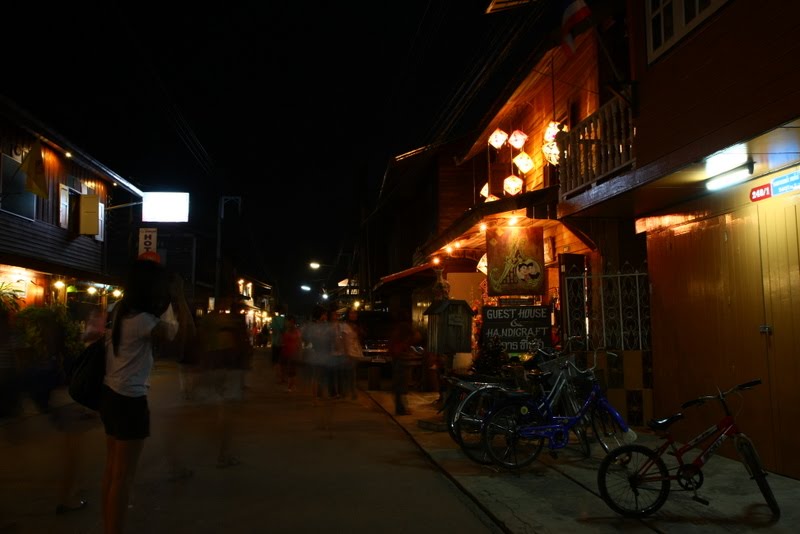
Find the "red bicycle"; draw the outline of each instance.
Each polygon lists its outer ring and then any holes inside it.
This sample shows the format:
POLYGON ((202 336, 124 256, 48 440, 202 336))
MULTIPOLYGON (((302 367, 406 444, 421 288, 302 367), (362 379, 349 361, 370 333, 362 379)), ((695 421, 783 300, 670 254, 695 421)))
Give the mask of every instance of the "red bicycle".
POLYGON ((780 518, 780 508, 766 479, 767 473, 751 440, 740 431, 725 399, 729 394, 753 388, 761 383, 760 379, 733 386, 729 390, 699 397, 683 404, 682 409, 703 404, 708 400, 718 400, 724 411, 724 416, 717 424, 710 427, 682 446, 678 446, 669 431, 671 425, 685 417, 681 411, 663 419, 653 420, 647 424, 664 440, 655 450, 636 444, 624 445, 609 452, 601 463, 598 473, 598 486, 601 497, 612 510, 626 517, 643 517, 652 514, 661 508, 668 498, 671 482, 675 480, 684 491, 694 491, 693 500, 708 505, 708 501, 697 495, 697 491, 702 485, 704 480, 702 468, 721 445, 729 437, 733 437, 736 448, 751 478, 755 480, 775 519, 780 518), (703 442, 708 443, 690 463, 684 459, 690 450, 703 442), (677 461, 677 466, 669 470, 661 457, 668 451, 677 461))

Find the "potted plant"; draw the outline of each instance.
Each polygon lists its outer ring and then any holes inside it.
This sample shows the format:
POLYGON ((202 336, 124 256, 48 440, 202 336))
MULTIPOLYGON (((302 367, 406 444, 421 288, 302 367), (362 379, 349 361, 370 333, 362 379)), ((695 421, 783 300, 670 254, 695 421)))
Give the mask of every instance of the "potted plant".
POLYGON ((24 301, 20 295, 20 291, 14 288, 10 283, 0 282, 0 416, 15 414, 19 409, 18 384, 14 351, 12 340, 12 318, 20 309, 24 301))
POLYGON ((83 348, 80 325, 69 317, 66 306, 60 305, 48 305, 46 306, 28 306, 17 312, 14 323, 14 329, 19 347, 17 351, 18 367, 26 389, 42 412, 48 410, 49 396, 53 389, 63 384, 71 363, 83 348))

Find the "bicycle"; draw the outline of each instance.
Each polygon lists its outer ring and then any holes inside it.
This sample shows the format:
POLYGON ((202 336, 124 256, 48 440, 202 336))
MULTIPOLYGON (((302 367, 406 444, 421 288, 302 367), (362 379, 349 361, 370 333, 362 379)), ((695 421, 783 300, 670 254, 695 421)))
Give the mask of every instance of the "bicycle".
POLYGON ((449 435, 457 444, 461 445, 461 439, 454 424, 454 420, 457 415, 459 407, 469 395, 479 389, 489 386, 503 386, 514 387, 513 379, 505 375, 499 375, 461 374, 451 373, 443 377, 448 386, 444 395, 444 400, 441 407, 436 413, 442 413, 449 435))
MULTIPOLYGON (((498 400, 509 394, 533 396, 539 410, 543 413, 552 414, 556 406, 564 413, 575 414, 580 406, 570 380, 572 374, 568 366, 563 365, 564 359, 575 359, 571 348, 573 344, 582 342, 580 337, 574 337, 567 340, 565 350, 547 347, 539 340, 528 340, 527 346, 531 352, 520 356, 519 361, 501 366, 500 373, 507 379, 502 382, 484 383, 461 399, 449 424, 448 429, 456 442, 468 458, 480 464, 487 465, 494 463, 483 448, 481 432, 483 420, 498 400)), ((576 425, 573 430, 578 445, 582 454, 587 458, 590 454, 589 440, 584 425, 576 425)))
POLYGON ((636 434, 627 424, 619 412, 610 404, 594 374, 597 363, 598 348, 594 353, 593 367, 581 370, 569 359, 564 361, 563 366, 572 368, 577 374, 576 379, 581 378, 589 383, 589 389, 576 412, 557 414, 541 409, 529 396, 509 395, 487 414, 481 432, 484 448, 495 464, 508 469, 519 469, 532 463, 539 456, 546 442, 552 455, 557 456, 557 450, 565 448, 569 443, 570 432, 590 421, 594 436, 606 453, 624 442, 630 442, 636 440, 636 434))
POLYGON ((754 478, 775 519, 780 516, 780 508, 766 479, 767 473, 763 468, 760 458, 751 440, 740 431, 725 399, 729 394, 750 389, 762 383, 760 379, 737 385, 725 391, 718 390, 716 395, 704 395, 683 403, 682 409, 701 405, 713 398, 721 403, 724 413, 722 419, 681 446, 677 445, 669 430, 674 423, 684 418, 684 414, 679 412, 662 419, 651 420, 647 425, 664 440, 659 446, 653 449, 638 444, 623 446, 610 452, 602 461, 598 471, 598 486, 601 497, 612 510, 626 517, 639 518, 653 514, 663 506, 669 495, 672 481, 676 481, 683 490, 693 492, 693 500, 708 506, 709 502, 697 495, 697 490, 702 486, 704 479, 702 468, 727 438, 733 437, 735 446, 751 478, 754 478), (685 460, 688 451, 702 443, 707 443, 691 462, 685 460), (675 457, 678 466, 668 469, 663 457, 664 453, 675 457))
MULTIPOLYGON (((544 390, 544 385, 552 373, 541 373, 534 371, 524 373, 527 386, 511 387, 498 384, 486 384, 467 395, 459 405, 451 425, 454 433, 457 437, 457 442, 467 457, 480 464, 487 465, 494 463, 483 446, 481 430, 484 419, 491 410, 493 406, 509 395, 521 395, 528 396, 532 395, 530 389, 541 390, 540 394, 536 396, 539 408, 543 410, 548 409, 550 405, 561 402, 565 402, 564 388, 564 381, 560 381, 549 391, 544 390)), ((582 432, 576 431, 580 444, 585 443, 588 451, 588 442, 582 432)))

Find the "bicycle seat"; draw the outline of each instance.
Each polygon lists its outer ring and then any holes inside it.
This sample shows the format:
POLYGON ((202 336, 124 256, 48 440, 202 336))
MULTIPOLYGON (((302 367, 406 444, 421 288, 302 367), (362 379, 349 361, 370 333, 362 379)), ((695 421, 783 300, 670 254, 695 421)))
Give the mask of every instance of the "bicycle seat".
POLYGON ((684 418, 684 414, 679 412, 665 418, 657 419, 653 419, 647 422, 648 427, 655 431, 665 431, 675 422, 684 418))

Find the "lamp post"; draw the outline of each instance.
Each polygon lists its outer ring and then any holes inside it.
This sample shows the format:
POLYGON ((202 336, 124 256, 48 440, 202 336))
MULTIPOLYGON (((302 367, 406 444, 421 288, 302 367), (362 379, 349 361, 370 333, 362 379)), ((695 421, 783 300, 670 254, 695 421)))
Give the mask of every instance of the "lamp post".
POLYGON ((221 253, 221 222, 224 217, 224 213, 225 205, 229 202, 236 202, 238 210, 241 211, 241 197, 237 196, 222 196, 219 200, 219 207, 217 223, 216 256, 214 293, 215 309, 218 305, 220 293, 220 283, 222 258, 221 253))

